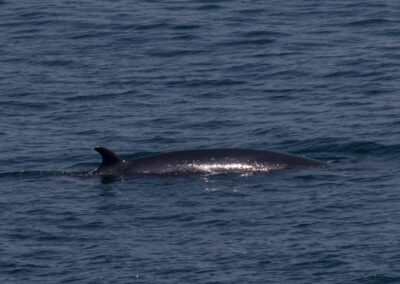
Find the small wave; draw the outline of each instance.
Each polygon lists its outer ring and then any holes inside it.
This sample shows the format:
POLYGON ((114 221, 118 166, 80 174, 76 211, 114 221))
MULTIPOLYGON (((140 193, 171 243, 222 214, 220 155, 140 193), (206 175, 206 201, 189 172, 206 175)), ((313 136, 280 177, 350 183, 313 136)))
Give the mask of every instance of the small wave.
POLYGON ((0 101, 0 105, 8 107, 17 107, 33 109, 41 110, 50 108, 52 106, 48 103, 37 102, 33 102, 25 100, 18 101, 16 100, 10 100, 8 101, 0 101))
POLYGON ((313 153, 320 152, 342 154, 370 154, 379 155, 392 154, 396 154, 400 152, 400 144, 386 145, 374 142, 366 141, 354 141, 345 143, 339 142, 335 139, 325 138, 327 139, 323 139, 305 142, 306 146, 308 144, 312 146, 301 149, 299 152, 304 153, 313 153))
POLYGON ((170 86, 171 85, 180 85, 188 87, 209 86, 223 86, 240 85, 244 85, 246 82, 242 80, 230 79, 194 79, 196 80, 192 80, 180 82, 171 82, 170 86))
POLYGON ((235 46, 248 45, 266 45, 275 42, 275 40, 270 38, 258 38, 260 39, 244 40, 232 41, 224 42, 223 45, 231 46, 231 45, 235 46))
POLYGON ((392 276, 380 274, 374 274, 361 278, 357 279, 357 283, 399 283, 400 279, 400 277, 396 276, 392 276))
POLYGON ((208 5, 204 5, 197 8, 199 10, 215 10, 223 8, 221 5, 210 4, 208 5))
POLYGON ((323 76, 325 78, 330 78, 347 77, 345 78, 354 77, 360 77, 362 74, 358 72, 352 71, 336 71, 329 73, 323 76))
POLYGON ((39 64, 45 66, 71 66, 77 63, 72 60, 68 60, 56 59, 52 59, 50 60, 43 60, 36 62, 39 64))
POLYGON ((382 25, 393 24, 398 22, 385 19, 375 18, 377 19, 369 19, 353 21, 346 23, 343 25, 350 26, 369 26, 382 25))
POLYGON ((0 173, 0 178, 23 178, 21 179, 40 178, 58 176, 83 176, 87 174, 87 172, 81 171, 30 171, 20 170, 22 171, 6 172, 0 173))
POLYGON ((72 40, 87 39, 92 39, 105 37, 110 35, 112 33, 109 31, 104 31, 98 32, 100 31, 95 32, 91 31, 90 32, 86 31, 84 32, 78 31, 80 32, 76 32, 69 36, 72 40))
POLYGON ((64 101, 72 102, 75 101, 81 102, 83 101, 87 101, 106 100, 112 100, 121 96, 131 93, 131 91, 127 91, 129 92, 113 93, 106 93, 94 95, 74 95, 70 97, 64 98, 64 101))
POLYGON ((249 15, 264 14, 268 11, 266 9, 260 8, 256 9, 258 8, 245 8, 247 9, 242 9, 236 12, 240 13, 238 14, 249 15))
POLYGON ((177 25, 172 27, 173 29, 178 30, 190 30, 197 29, 201 28, 201 26, 196 24, 180 24, 182 25, 177 25))
POLYGON ((170 27, 168 23, 152 23, 150 24, 140 24, 136 25, 136 29, 139 30, 145 30, 162 29, 170 27))
POLYGON ((203 50, 187 49, 178 49, 174 50, 163 50, 151 51, 147 53, 151 56, 160 57, 171 58, 169 57, 187 56, 196 55, 204 52, 203 50))
POLYGON ((257 37, 284 37, 290 35, 287 33, 279 32, 275 31, 263 30, 255 30, 251 31, 243 33, 243 36, 246 37, 252 37, 250 38, 257 37))

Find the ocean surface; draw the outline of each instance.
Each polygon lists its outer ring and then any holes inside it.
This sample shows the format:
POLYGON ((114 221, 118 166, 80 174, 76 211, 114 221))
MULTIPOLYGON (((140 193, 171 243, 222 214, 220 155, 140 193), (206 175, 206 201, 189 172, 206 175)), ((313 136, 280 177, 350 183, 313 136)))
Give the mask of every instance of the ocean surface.
POLYGON ((376 1, 315 0, 281 1, 217 0, 135 1, 122 0, 78 1, 3 1, 0 7, 0 283, 400 283, 400 2, 396 0, 376 1), (85 175, 100 164, 102 158, 93 150, 96 145, 105 146, 128 159, 177 150, 217 148, 249 148, 284 152, 320 160, 331 164, 327 168, 290 170, 242 176, 230 174, 189 177, 139 177, 103 184, 100 178, 85 175))

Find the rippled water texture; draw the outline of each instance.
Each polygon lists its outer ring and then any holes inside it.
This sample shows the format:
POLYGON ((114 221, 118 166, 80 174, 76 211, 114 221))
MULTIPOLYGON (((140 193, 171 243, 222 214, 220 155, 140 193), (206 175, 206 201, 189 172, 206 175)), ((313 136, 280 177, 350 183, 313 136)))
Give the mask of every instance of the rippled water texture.
POLYGON ((182 1, 0 1, 0 190, 0 283, 400 283, 399 161, 400 3, 396 1, 210 1, 204 0, 182 1), (201 177, 142 177, 107 183, 84 174, 100 165, 100 156, 92 149, 97 145, 106 146, 128 159, 170 151, 200 148, 249 148, 286 152, 331 163, 329 168, 293 170, 245 176, 227 174, 201 177))

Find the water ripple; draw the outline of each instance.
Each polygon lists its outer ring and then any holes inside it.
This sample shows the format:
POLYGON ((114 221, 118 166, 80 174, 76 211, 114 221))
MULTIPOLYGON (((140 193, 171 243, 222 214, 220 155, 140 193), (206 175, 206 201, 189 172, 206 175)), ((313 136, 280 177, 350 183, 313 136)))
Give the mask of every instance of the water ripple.
POLYGON ((200 283, 280 283, 399 283, 397 243, 399 232, 399 129, 399 64, 398 39, 400 31, 399 6, 396 1, 237 1, 217 0, 167 1, 68 1, 38 2, 0 1, 0 26, 2 33, 0 48, 0 128, 1 148, 0 163, 1 197, 0 201, 1 283, 49 282, 88 283, 114 282, 179 283, 193 282, 200 283), (182 149, 233 147, 280 151, 330 161, 331 166, 324 169, 287 171, 258 175, 222 175, 199 177, 131 178, 108 184, 84 174, 100 164, 100 158, 93 150, 94 145, 106 145, 128 159, 182 149))

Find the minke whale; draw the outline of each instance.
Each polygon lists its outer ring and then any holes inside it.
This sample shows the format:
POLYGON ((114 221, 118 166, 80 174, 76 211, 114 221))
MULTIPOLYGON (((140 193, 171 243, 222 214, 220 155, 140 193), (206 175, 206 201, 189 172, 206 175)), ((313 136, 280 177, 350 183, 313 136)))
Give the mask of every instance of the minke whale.
POLYGON ((327 165, 326 163, 311 159, 294 155, 262 150, 242 149, 206 149, 177 151, 129 160, 123 159, 109 149, 97 146, 95 149, 102 157, 102 163, 98 168, 89 172, 90 175, 101 176, 107 178, 116 178, 128 176, 153 175, 202 175, 232 173, 238 173, 242 174, 260 172, 266 172, 285 169, 303 168, 310 167, 323 167, 327 165))

